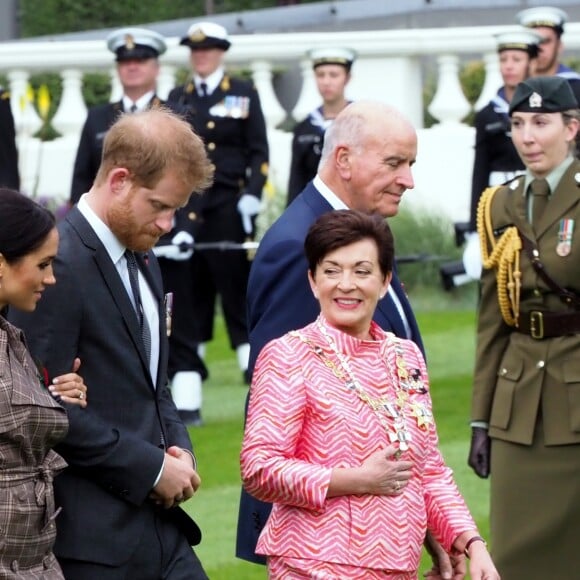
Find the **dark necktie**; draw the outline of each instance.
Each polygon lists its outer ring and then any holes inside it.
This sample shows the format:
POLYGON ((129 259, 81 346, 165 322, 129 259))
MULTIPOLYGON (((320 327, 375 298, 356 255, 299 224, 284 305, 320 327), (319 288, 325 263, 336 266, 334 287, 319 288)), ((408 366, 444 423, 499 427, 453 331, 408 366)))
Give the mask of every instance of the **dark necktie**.
POLYGON ((147 359, 150 360, 151 352, 151 336, 149 326, 144 313, 139 286, 138 277, 138 266, 135 255, 132 251, 126 249, 125 254, 131 289, 133 294, 134 305, 139 322, 141 336, 147 359))
POLYGON ((207 86, 207 83, 203 82, 201 82, 200 85, 200 95, 203 99, 204 98, 208 96, 207 86))
POLYGON ((133 113, 134 113, 137 111, 137 107, 136 104, 133 103, 130 108, 130 112, 133 113))
POLYGON ((545 210, 549 200, 550 188, 546 179, 535 179, 530 183, 530 188, 533 197, 532 204, 532 225, 536 226, 545 210))

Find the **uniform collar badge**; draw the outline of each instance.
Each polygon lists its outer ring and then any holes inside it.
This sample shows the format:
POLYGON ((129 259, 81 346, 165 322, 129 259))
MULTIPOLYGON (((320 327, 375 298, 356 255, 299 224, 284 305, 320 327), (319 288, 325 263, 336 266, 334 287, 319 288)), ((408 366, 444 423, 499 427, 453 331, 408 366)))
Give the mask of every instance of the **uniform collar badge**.
POLYGON ((534 92, 529 98, 529 106, 532 108, 538 108, 542 106, 542 96, 536 92, 534 92))
POLYGON ((131 34, 127 34, 126 36, 125 34, 125 47, 129 50, 133 50, 135 47, 135 43, 134 38, 131 34))
POLYGON ((515 180, 511 182, 510 186, 509 186, 511 190, 516 190, 518 187, 520 183, 520 179, 515 179, 515 180))
POLYGON ((202 42, 206 37, 206 35, 201 28, 198 28, 191 32, 192 33, 188 36, 192 42, 202 42))

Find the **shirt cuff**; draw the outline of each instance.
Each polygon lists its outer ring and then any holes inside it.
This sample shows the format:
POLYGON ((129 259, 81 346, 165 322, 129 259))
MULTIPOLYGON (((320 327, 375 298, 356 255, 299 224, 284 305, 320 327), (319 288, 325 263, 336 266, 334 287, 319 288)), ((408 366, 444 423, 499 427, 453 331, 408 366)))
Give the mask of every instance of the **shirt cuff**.
POLYGON ((483 428, 487 430, 489 427, 489 423, 484 421, 471 421, 470 424, 471 427, 474 427, 483 428))
POLYGON ((190 455, 192 459, 193 465, 194 470, 197 472, 197 461, 195 456, 193 452, 187 449, 183 448, 181 449, 190 455))
POLYGON ((165 463, 165 453, 163 457, 163 462, 160 470, 156 478, 152 487, 152 489, 156 487, 160 480, 162 475, 165 463))

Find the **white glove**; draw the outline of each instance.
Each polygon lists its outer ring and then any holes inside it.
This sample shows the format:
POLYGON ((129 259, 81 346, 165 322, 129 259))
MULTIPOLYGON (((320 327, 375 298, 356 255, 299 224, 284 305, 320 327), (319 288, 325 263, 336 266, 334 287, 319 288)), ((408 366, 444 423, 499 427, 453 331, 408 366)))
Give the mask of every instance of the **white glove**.
POLYGON ((251 218, 258 214, 260 212, 262 205, 260 200, 252 194, 243 194, 240 198, 237 205, 237 209, 241 216, 244 230, 247 235, 252 234, 252 223, 251 218))
POLYGON ((479 237, 476 232, 470 232, 465 235, 466 241, 466 246, 463 255, 463 263, 465 271, 469 277, 474 280, 478 280, 481 278, 482 266, 482 262, 481 247, 479 237))
POLYGON ((192 257, 194 251, 193 248, 194 239, 192 235, 185 231, 180 231, 171 239, 171 244, 162 246, 157 246, 153 248, 153 251, 156 256, 178 261, 185 261, 192 257))

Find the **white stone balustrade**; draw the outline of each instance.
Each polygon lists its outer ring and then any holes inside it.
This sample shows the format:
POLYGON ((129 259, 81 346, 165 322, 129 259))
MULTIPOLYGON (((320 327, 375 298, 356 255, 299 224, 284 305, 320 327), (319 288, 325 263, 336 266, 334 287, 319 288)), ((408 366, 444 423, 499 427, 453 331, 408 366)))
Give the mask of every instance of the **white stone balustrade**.
MULTIPOLYGON (((319 103, 310 63, 305 55, 309 49, 327 46, 345 46, 354 49, 358 56, 347 95, 351 100, 374 99, 394 105, 406 114, 418 129, 419 139, 418 159, 414 169, 415 189, 406 194, 405 203, 439 213, 453 220, 466 220, 469 212, 470 182, 473 159, 473 129, 460 122, 471 109, 462 92, 458 77, 461 62, 480 58, 485 64, 486 78, 482 93, 475 106, 477 110, 487 103, 501 83, 493 35, 516 28, 508 26, 340 32, 235 35, 226 61, 232 67, 249 69, 259 92, 268 127, 271 153, 271 180, 278 191, 285 192, 288 177, 291 135, 275 128, 287 115, 277 98, 272 81, 276 72, 299 62, 302 79, 302 89, 292 113, 299 120, 319 103), (423 128, 423 80, 428 73, 436 76, 437 90, 427 109, 440 123, 429 129, 423 128)), ((86 115, 86 107, 82 97, 82 77, 85 72, 109 72, 112 80, 111 100, 117 100, 121 93, 112 58, 103 41, 24 41, 0 43, 0 74, 7 75, 17 129, 23 191, 61 198, 68 196, 77 144, 86 115), (52 124, 63 136, 51 142, 40 143, 34 136, 42 122, 26 97, 29 75, 42 71, 59 72, 63 85, 63 94, 52 124)), ((158 83, 158 94, 164 99, 175 84, 176 69, 188 66, 188 49, 178 44, 179 38, 169 38, 167 51, 161 58, 161 72, 158 83)), ((568 50, 580 50, 580 23, 571 23, 566 26, 565 44, 568 50)))

